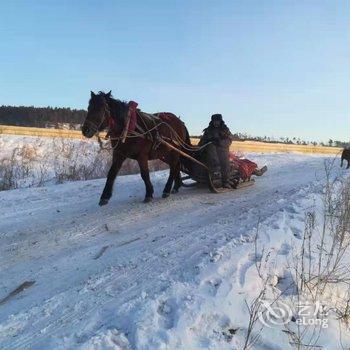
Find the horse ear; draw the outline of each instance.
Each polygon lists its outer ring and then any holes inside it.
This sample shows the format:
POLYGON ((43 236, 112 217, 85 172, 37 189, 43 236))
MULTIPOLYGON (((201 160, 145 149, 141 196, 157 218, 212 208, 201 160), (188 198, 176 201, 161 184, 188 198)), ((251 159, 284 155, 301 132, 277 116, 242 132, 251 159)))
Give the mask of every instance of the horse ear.
POLYGON ((94 92, 92 90, 91 93, 91 98, 95 96, 94 92))
POLYGON ((106 95, 109 99, 110 98, 112 93, 111 89, 106 95))

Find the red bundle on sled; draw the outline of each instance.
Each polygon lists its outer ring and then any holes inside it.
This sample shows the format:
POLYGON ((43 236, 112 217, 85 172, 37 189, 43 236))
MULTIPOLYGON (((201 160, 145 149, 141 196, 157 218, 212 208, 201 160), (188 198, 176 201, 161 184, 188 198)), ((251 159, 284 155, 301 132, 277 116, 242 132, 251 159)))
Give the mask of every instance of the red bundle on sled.
POLYGON ((257 169, 258 168, 257 164, 247 159, 241 159, 236 156, 233 152, 230 152, 229 155, 230 163, 231 161, 238 170, 240 175, 240 176, 244 181, 250 178, 257 169))

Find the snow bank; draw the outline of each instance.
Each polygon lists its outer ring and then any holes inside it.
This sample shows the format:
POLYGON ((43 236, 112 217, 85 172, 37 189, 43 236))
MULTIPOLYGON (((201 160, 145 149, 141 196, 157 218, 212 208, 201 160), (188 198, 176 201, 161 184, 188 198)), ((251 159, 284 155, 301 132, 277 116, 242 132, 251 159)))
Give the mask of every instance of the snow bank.
MULTIPOLYGON (((59 138, 0 135, 0 190, 38 186, 42 186, 49 183, 61 183, 65 181, 83 180, 101 178, 105 177, 109 169, 111 162, 111 151, 108 149, 101 149, 97 142, 86 140, 59 138)), ((126 160, 120 172, 121 175, 137 173, 139 170, 136 161, 130 160, 126 160)), ((153 162, 150 166, 151 170, 157 170, 166 168, 159 162, 153 162)))

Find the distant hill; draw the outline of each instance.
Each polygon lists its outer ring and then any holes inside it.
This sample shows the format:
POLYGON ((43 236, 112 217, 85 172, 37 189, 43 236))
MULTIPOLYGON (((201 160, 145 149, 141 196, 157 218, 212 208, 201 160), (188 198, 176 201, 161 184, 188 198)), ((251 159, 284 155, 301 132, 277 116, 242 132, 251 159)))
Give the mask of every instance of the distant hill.
POLYGON ((79 110, 67 108, 37 107, 29 106, 30 107, 22 106, 0 106, 0 124, 7 125, 33 127, 65 129, 76 129, 81 125, 85 118, 87 112, 84 110, 79 110))

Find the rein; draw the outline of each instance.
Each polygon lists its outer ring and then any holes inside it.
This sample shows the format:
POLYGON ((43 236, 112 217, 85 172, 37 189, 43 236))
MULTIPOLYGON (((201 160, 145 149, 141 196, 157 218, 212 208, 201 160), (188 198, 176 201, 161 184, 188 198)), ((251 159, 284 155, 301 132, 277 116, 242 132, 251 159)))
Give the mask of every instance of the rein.
MULTIPOLYGON (((199 152, 213 142, 210 142, 200 147, 189 145, 185 142, 182 139, 179 135, 173 128, 173 127, 166 122, 162 121, 158 123, 154 120, 154 126, 149 129, 141 114, 137 110, 138 104, 134 101, 129 101, 128 106, 128 110, 126 119, 124 122, 124 127, 120 136, 110 137, 116 125, 116 120, 112 117, 109 106, 107 101, 104 114, 104 117, 100 123, 100 127, 105 120, 107 120, 108 130, 105 140, 113 141, 117 141, 116 145, 112 147, 113 150, 117 148, 120 142, 125 143, 126 139, 135 138, 146 138, 147 134, 151 135, 152 141, 154 142, 151 132, 153 131, 157 131, 156 140, 158 144, 163 142, 162 140, 166 139, 175 143, 182 147, 186 150, 192 152, 199 152), (159 135, 158 128, 163 125, 165 126, 170 130, 171 138, 159 135), (137 121, 138 116, 146 130, 141 127, 137 121), (139 132, 135 130, 141 130, 139 132)), ((104 148, 98 132, 97 134, 97 138, 101 148, 104 148)))

